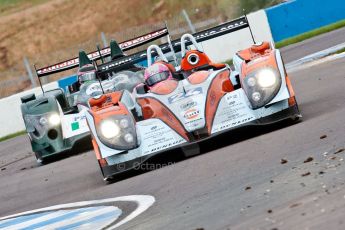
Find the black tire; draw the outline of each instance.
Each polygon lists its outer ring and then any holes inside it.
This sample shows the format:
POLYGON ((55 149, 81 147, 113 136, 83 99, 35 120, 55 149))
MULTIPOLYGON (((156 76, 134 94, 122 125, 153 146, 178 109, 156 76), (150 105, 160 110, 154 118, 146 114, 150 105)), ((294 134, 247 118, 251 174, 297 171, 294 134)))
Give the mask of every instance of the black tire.
POLYGON ((45 160, 42 158, 40 153, 38 152, 33 152, 35 153, 36 161, 39 166, 41 166, 45 164, 45 160))
POLYGON ((290 118, 292 122, 293 121, 295 123, 299 122, 302 118, 302 115, 301 115, 297 101, 296 100, 296 105, 295 105, 297 109, 297 112, 294 116, 290 118))

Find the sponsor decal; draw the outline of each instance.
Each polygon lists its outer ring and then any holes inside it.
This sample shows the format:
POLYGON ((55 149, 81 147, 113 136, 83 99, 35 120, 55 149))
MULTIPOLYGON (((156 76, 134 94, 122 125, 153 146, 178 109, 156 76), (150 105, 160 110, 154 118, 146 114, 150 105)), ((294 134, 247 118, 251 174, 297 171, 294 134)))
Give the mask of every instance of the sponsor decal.
POLYGON ((79 122, 73 122, 71 125, 72 132, 73 131, 77 130, 81 127, 79 127, 79 122))
POLYGON ((185 103, 180 105, 180 108, 183 110, 187 110, 193 107, 197 106, 197 102, 196 102, 192 100, 190 101, 189 101, 185 103))
POLYGON ((249 122, 253 120, 255 120, 255 118, 253 117, 247 117, 249 118, 245 118, 242 120, 238 120, 238 121, 226 124, 220 127, 219 130, 223 130, 227 128, 235 127, 242 124, 249 122))
POLYGON ((185 142, 184 139, 182 139, 175 141, 170 140, 168 141, 172 141, 172 142, 161 145, 155 148, 153 148, 149 151, 151 152, 155 152, 165 149, 169 148, 182 143, 185 142))
POLYGON ((138 123, 140 136, 142 141, 140 147, 142 156, 165 149, 170 148, 186 141, 181 137, 173 130, 168 126, 161 121, 156 119, 152 119, 155 123, 147 122, 153 126, 149 127, 147 126, 146 121, 138 123))
POLYGON ((75 116, 72 120, 71 124, 71 128, 72 132, 80 129, 81 127, 81 122, 85 122, 86 121, 86 117, 85 115, 81 115, 79 116, 75 116))
POLYGON ((168 98, 168 102, 171 104, 186 98, 196 95, 202 94, 203 91, 201 87, 196 87, 198 88, 191 89, 187 91, 178 93, 168 98))
POLYGON ((192 109, 191 109, 185 112, 184 117, 185 119, 190 120, 194 119, 198 117, 200 113, 200 110, 194 108, 192 109))
POLYGON ((119 66, 123 64, 128 63, 134 60, 133 58, 129 57, 127 58, 121 59, 120 61, 116 61, 112 62, 108 65, 102 66, 101 69, 102 71, 106 70, 119 66))

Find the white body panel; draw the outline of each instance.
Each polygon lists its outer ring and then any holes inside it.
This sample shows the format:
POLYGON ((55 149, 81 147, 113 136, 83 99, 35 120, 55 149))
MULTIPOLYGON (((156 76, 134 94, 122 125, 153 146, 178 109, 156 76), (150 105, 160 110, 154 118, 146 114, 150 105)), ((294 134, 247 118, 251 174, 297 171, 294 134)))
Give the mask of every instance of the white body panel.
POLYGON ((85 110, 82 110, 82 111, 76 114, 62 115, 61 118, 61 123, 63 135, 63 138, 66 139, 71 137, 89 132, 89 127, 88 127, 85 115, 85 110))

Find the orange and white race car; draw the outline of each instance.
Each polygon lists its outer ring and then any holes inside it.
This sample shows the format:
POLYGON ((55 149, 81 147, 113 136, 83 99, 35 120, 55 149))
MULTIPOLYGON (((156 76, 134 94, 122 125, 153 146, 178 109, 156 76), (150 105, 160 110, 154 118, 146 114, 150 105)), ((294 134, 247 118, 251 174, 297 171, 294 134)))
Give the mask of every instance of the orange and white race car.
MULTIPOLYGON (((290 81, 284 67, 280 52, 267 42, 256 44, 244 50, 238 51, 233 60, 235 70, 231 70, 227 64, 213 63, 208 56, 204 53, 194 37, 187 33, 180 40, 181 59, 179 67, 170 64, 159 47, 154 45, 149 47, 146 55, 149 67, 158 63, 168 66, 173 78, 156 77, 160 82, 159 87, 154 87, 148 82, 135 88, 132 94, 127 91, 120 91, 103 95, 97 98, 89 99, 90 109, 86 116, 93 138, 92 142, 104 179, 108 180, 118 173, 134 168, 156 154, 164 152, 170 149, 189 146, 241 126, 257 124, 266 124, 286 119, 297 119, 301 117, 290 81), (159 56, 158 60, 152 64, 152 55, 159 56), (191 43, 195 49, 189 51, 186 47, 191 43)), ((107 66, 117 66, 115 62, 107 66)), ((104 65, 103 70, 108 70, 104 65)))

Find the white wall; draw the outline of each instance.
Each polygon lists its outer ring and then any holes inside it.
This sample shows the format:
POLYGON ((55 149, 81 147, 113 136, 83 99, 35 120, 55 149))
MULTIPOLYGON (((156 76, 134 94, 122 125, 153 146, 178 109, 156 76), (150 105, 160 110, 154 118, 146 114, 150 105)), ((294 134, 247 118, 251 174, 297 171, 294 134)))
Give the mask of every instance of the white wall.
MULTIPOLYGON (((1 99, 0 100, 0 137, 1 137, 17 132, 25 130, 25 126, 22 117, 21 109, 20 108, 21 102, 20 98, 25 95, 32 93, 36 93, 36 97, 41 94, 42 94, 41 90, 38 86, 37 88, 31 89, 11 96, 1 99)), ((48 90, 58 88, 58 82, 53 82, 43 86, 45 90, 48 90)))
MULTIPOLYGON (((221 62, 230 60, 237 51, 247 48, 253 44, 250 33, 248 28, 247 28, 210 40, 203 42, 202 45, 206 54, 215 62, 221 62)), ((40 88, 35 88, 0 100, 0 112, 1 116, 0 123, 0 137, 2 137, 25 129, 20 108, 21 100, 20 102, 20 97, 34 92, 36 96, 41 93, 40 88)), ((264 9, 248 15, 248 20, 252 28, 255 38, 257 42, 266 41, 273 41, 272 35, 264 9)), ((57 88, 58 84, 55 82, 45 86, 45 89, 57 88)))
MULTIPOLYGON (((246 28, 211 40, 209 40, 201 43, 205 53, 209 56, 212 61, 217 62, 221 62, 226 61, 232 59, 233 55, 238 51, 247 48, 253 44, 249 29, 246 28)), ((269 41, 273 41, 271 32, 265 11, 261 10, 254 13, 248 14, 248 20, 253 32, 256 42, 269 41)))

